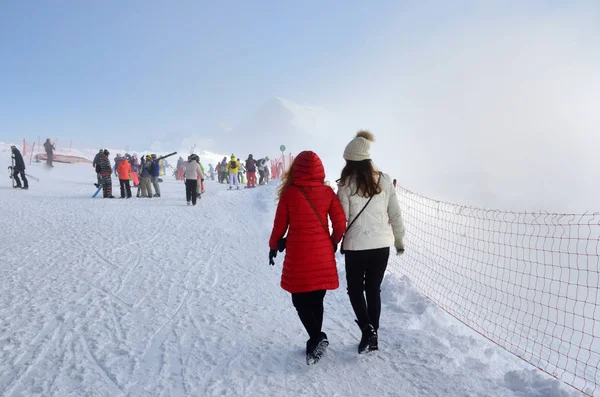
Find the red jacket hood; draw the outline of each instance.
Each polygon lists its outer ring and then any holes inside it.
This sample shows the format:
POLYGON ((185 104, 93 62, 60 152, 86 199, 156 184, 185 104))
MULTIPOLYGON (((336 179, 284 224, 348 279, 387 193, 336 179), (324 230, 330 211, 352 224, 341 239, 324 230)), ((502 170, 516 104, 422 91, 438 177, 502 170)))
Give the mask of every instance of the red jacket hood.
POLYGON ((297 156, 293 163, 292 178, 293 184, 300 186, 311 186, 324 184, 325 178, 325 171, 321 160, 316 153, 309 151, 304 151, 297 156))

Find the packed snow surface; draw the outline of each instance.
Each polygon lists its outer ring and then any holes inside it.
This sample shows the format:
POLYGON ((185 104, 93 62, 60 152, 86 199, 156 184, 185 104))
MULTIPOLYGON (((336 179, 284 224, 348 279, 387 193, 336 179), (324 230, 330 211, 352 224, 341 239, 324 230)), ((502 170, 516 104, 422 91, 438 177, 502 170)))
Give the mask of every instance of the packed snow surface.
MULTIPOLYGON (((278 396, 575 396, 580 394, 531 367, 459 324, 423 297, 408 280, 390 269, 382 287, 383 304, 379 352, 358 356, 359 333, 345 289, 343 257, 338 255, 341 288, 326 294, 324 328, 332 344, 318 365, 305 365, 304 349, 307 336, 293 308, 290 295, 279 287, 282 257, 277 258, 275 267, 268 266, 267 244, 276 205, 275 186, 228 192, 224 186, 208 181, 207 192, 195 208, 186 206, 183 183, 167 177, 161 185, 162 198, 121 200, 93 199, 95 176, 92 166, 58 164, 51 170, 34 163, 26 171, 41 179, 40 183, 30 180, 30 191, 13 190, 8 176, 0 186, 0 200, 3 209, 0 216, 0 395, 5 396, 278 396)), ((10 162, 7 154, 0 159, 4 171, 10 162)), ((118 182, 113 180, 114 194, 118 196, 118 182)))

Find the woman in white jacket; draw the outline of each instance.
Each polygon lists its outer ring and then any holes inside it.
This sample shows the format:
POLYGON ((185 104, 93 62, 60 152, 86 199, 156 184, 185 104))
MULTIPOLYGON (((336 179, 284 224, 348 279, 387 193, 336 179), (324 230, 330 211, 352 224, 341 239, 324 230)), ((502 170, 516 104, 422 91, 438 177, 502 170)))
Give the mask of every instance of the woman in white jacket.
POLYGON ((388 262, 391 246, 394 246, 398 255, 404 253, 404 227, 400 209, 392 179, 387 175, 376 171, 371 160, 370 145, 375 139, 369 131, 360 131, 354 139, 345 147, 344 156, 346 164, 338 181, 338 195, 348 221, 348 227, 341 248, 346 258, 345 264, 348 294, 362 334, 358 349, 359 354, 378 349, 378 332, 381 307, 380 288, 388 262))
POLYGON ((187 205, 196 205, 198 195, 197 190, 199 180, 203 178, 202 172, 198 160, 198 156, 195 154, 193 154, 188 157, 188 161, 184 164, 185 176, 186 195, 187 205))

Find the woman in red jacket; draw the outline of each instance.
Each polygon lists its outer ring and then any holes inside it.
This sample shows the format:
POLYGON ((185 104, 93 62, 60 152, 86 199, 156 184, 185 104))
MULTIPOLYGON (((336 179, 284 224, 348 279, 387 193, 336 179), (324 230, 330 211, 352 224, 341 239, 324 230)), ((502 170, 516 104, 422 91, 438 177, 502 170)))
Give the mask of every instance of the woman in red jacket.
POLYGON ((272 266, 282 240, 287 230, 286 251, 281 280, 281 287, 292 294, 292 301, 304 326, 310 337, 306 345, 307 364, 313 364, 319 360, 329 343, 326 334, 321 331, 323 319, 323 300, 327 290, 334 290, 339 287, 339 283, 334 253, 346 229, 346 217, 338 198, 332 189, 324 184, 325 172, 320 158, 314 152, 306 151, 299 154, 294 161, 289 171, 282 176, 282 184, 279 190, 279 202, 269 244, 270 248, 269 259, 272 266), (333 229, 331 236, 327 218, 331 218, 333 229))

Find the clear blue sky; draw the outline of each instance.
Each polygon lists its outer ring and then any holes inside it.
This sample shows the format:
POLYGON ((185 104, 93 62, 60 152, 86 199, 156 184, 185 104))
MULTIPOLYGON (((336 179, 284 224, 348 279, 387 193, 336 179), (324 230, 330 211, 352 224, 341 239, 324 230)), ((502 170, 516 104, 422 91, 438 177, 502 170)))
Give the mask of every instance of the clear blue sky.
POLYGON ((371 2, 325 1, 267 1, 129 0, 75 1, 24 0, 0 2, 0 140, 13 141, 40 136, 98 144, 146 145, 154 140, 172 136, 186 136, 222 122, 232 123, 254 110, 269 97, 280 96, 311 105, 334 102, 337 97, 350 94, 349 82, 360 80, 367 84, 377 73, 372 64, 386 64, 386 59, 422 46, 471 20, 522 13, 554 12, 562 7, 561 2, 532 2, 526 8, 515 1, 498 2, 483 8, 475 1, 411 1, 387 0, 371 2))

